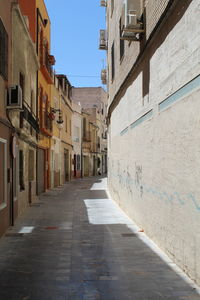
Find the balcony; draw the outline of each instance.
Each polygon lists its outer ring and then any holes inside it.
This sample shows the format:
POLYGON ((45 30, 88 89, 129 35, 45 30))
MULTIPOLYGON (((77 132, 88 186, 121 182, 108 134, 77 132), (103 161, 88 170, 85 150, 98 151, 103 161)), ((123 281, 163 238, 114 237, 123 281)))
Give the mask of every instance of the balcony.
POLYGON ((89 131, 85 131, 84 133, 83 131, 83 142, 91 142, 91 133, 89 131))
POLYGON ((107 7, 107 1, 105 0, 100 0, 100 6, 103 7, 107 7))
POLYGON ((78 143, 79 141, 79 137, 73 137, 73 141, 78 143))
POLYGON ((143 23, 141 19, 142 9, 140 1, 136 2, 136 1, 129 0, 125 0, 124 11, 125 15, 124 16, 124 25, 122 29, 121 39, 126 40, 135 41, 139 41, 140 39, 140 34, 144 32, 143 23))
POLYGON ((41 113, 40 111, 40 129, 41 133, 42 133, 47 136, 52 136, 52 128, 53 130, 52 121, 52 113, 45 110, 44 109, 41 113))
POLYGON ((34 113, 31 110, 30 106, 24 101, 23 102, 23 111, 21 113, 22 118, 25 119, 36 132, 39 133, 39 125, 38 120, 34 113))
POLYGON ((45 52, 43 57, 42 55, 40 60, 41 66, 41 71, 43 74, 46 80, 49 84, 53 84, 53 70, 52 65, 56 64, 55 63, 55 59, 53 55, 49 55, 49 53, 47 52, 45 52))
POLYGON ((102 84, 107 84, 107 70, 106 69, 102 69, 101 72, 101 78, 102 84))
POLYGON ((100 30, 100 38, 99 49, 102 50, 107 50, 107 35, 106 30, 100 30))

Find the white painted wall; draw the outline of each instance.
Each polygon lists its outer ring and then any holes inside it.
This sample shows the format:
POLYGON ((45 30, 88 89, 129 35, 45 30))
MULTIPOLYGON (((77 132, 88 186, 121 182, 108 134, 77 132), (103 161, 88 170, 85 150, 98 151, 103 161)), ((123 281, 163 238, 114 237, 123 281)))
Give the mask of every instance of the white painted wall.
POLYGON ((200 10, 199 0, 193 0, 185 14, 151 59, 150 68, 150 102, 146 108, 142 104, 142 75, 140 74, 128 89, 118 105, 112 113, 109 131, 109 170, 108 183, 110 192, 113 198, 138 225, 143 228, 146 234, 150 237, 193 279, 200 283, 200 261, 198 256, 200 247, 200 187, 199 183, 200 173, 200 81, 192 87, 188 85, 188 88, 183 91, 183 95, 175 102, 159 112, 158 104, 187 83, 200 73, 200 37, 200 22, 198 17, 200 10), (151 109, 153 109, 153 116, 131 128, 131 124, 151 109))
MULTIPOLYGON (((81 155, 82 139, 82 120, 81 109, 82 111, 81 105, 76 103, 72 102, 72 108, 74 112, 72 116, 72 138, 73 150, 73 154, 80 155, 80 159, 81 159, 81 155), (77 137, 77 133, 75 128, 78 128, 79 133, 79 137, 77 137), (76 139, 79 138, 78 140, 76 139)), ((81 167, 81 163, 80 161, 80 165, 81 167)), ((74 167, 73 165, 72 167, 74 167)))

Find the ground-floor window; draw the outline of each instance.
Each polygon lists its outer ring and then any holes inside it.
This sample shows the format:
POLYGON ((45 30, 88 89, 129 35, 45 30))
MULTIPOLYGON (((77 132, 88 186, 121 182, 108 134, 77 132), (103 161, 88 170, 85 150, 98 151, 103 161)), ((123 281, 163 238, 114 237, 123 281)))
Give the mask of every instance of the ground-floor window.
POLYGON ((69 173, 70 175, 69 166, 69 151, 68 149, 64 149, 64 175, 65 181, 68 181, 69 179, 69 173))
POLYGON ((29 163, 28 172, 29 182, 34 180, 34 169, 35 163, 34 150, 31 150, 30 148, 29 153, 29 163))
POLYGON ((78 170, 82 169, 80 167, 80 155, 77 155, 77 170, 78 170))
POLYGON ((16 156, 13 160, 13 193, 14 201, 18 200, 17 199, 18 193, 19 182, 19 179, 17 174, 19 173, 19 158, 18 147, 16 144, 16 156))
POLYGON ((25 190, 24 177, 24 154, 22 150, 20 150, 19 153, 19 177, 20 191, 25 190))
POLYGON ((3 139, 0 138, 0 192, 0 209, 3 209, 7 204, 7 141, 3 139))

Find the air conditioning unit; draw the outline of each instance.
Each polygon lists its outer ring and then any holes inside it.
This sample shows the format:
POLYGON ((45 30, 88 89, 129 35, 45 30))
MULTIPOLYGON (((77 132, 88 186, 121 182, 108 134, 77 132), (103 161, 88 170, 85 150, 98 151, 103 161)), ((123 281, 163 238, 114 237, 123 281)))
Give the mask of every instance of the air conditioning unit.
POLYGON ((7 105, 7 109, 22 109, 22 90, 20 86, 18 85, 12 85, 14 86, 10 86, 8 92, 7 105))
POLYGON ((99 49, 102 50, 107 50, 107 37, 106 30, 100 30, 100 42, 99 49))
POLYGON ((144 24, 140 21, 141 15, 141 6, 140 1, 132 0, 125 0, 124 7, 124 11, 125 15, 124 20, 124 26, 122 32, 122 39, 126 39, 139 40, 139 36, 138 35, 143 32, 144 32, 143 25, 144 24))
POLYGON ((101 0, 100 2, 100 6, 105 7, 107 6, 107 1, 105 0, 101 0))
POLYGON ((78 137, 74 137, 74 142, 79 142, 79 138, 78 137))
POLYGON ((101 78, 102 84, 107 84, 107 70, 106 69, 102 69, 101 72, 101 78))

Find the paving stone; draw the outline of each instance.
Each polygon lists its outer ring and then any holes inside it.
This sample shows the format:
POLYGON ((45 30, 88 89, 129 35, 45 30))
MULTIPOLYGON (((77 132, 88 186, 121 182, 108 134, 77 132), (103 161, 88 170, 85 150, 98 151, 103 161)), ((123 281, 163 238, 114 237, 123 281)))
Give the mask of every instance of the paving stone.
POLYGON ((107 199, 106 191, 90 190, 93 183, 99 182, 99 178, 83 178, 85 179, 70 182, 63 187, 49 192, 41 196, 38 202, 27 209, 23 216, 19 217, 15 226, 8 231, 7 235, 0 239, 0 300, 135 300, 200 300, 200 295, 166 264, 124 224, 90 224, 88 217, 88 212, 84 202, 85 199, 107 199), (33 232, 19 235, 21 229, 33 226, 33 232))

